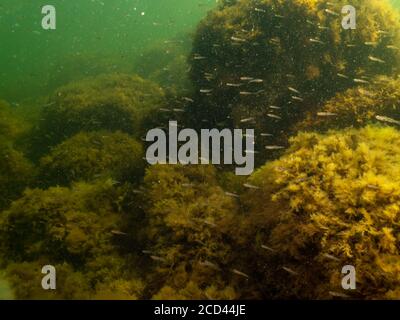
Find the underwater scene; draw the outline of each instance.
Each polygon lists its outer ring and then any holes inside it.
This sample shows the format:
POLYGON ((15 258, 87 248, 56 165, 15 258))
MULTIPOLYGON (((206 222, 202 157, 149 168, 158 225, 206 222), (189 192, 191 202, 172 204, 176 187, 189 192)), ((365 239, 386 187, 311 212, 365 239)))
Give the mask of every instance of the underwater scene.
POLYGON ((125 300, 355 300, 400 299, 400 0, 2 0, 0 4, 0 299, 125 300))

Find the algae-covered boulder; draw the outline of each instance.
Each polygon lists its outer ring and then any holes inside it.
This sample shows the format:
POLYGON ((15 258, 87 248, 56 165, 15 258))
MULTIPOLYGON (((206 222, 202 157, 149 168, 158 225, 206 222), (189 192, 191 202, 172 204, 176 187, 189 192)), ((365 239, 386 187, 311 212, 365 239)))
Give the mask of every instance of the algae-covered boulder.
POLYGON ((312 111, 308 112, 304 120, 294 126, 293 130, 317 130, 324 131, 328 129, 340 129, 350 127, 362 127, 372 122, 379 122, 394 126, 400 126, 400 108, 399 104, 400 98, 400 80, 396 78, 390 78, 381 76, 372 79, 370 84, 360 87, 349 89, 347 91, 339 93, 321 106, 312 111))
POLYGON ((98 178, 110 177, 119 182, 129 181, 133 181, 141 176, 144 170, 143 151, 142 145, 133 138, 124 133, 118 132, 112 133, 103 131, 101 132, 80 133, 65 141, 51 150, 51 152, 40 160, 39 173, 39 179, 46 185, 67 185, 74 181, 88 181, 98 178))
POLYGON ((34 148, 47 152, 46 147, 55 145, 81 131, 96 131, 100 130, 121 131, 139 136, 143 132, 145 124, 154 112, 164 105, 164 93, 158 85, 134 75, 111 74, 92 77, 71 83, 56 90, 49 103, 44 109, 38 131, 35 135, 34 148))
POLYGON ((146 211, 148 219, 147 233, 149 261, 152 261, 154 270, 148 281, 153 287, 158 283, 159 291, 154 292, 153 299, 205 299, 209 298, 232 299, 238 297, 234 280, 239 282, 242 278, 231 280, 235 277, 231 270, 241 262, 232 260, 232 249, 227 239, 230 227, 238 207, 237 199, 226 194, 218 184, 216 170, 211 166, 179 166, 157 165, 148 169, 145 178, 146 196, 147 200, 146 211))
POLYGON ((13 113, 11 107, 6 101, 0 100, 0 136, 9 139, 14 139, 18 137, 26 128, 26 124, 13 113))
POLYGON ((324 135, 313 133, 302 133, 291 140, 291 147, 283 157, 262 167, 249 180, 257 189, 247 194, 245 202, 250 215, 242 224, 242 237, 251 249, 254 271, 263 287, 267 289, 266 296, 284 298, 324 298, 341 297, 373 299, 378 298, 400 298, 399 266, 400 258, 399 244, 400 186, 400 132, 390 127, 369 127, 357 130, 334 131, 324 135), (342 269, 346 264, 356 267, 356 290, 342 290, 342 269))
POLYGON ((136 299, 141 297, 143 287, 131 254, 120 255, 119 239, 129 237, 121 231, 124 226, 123 212, 121 205, 128 193, 128 186, 117 186, 109 179, 90 184, 86 183, 75 184, 69 188, 54 187, 47 190, 35 189, 26 190, 23 196, 14 202, 0 217, 0 252, 2 264, 5 265, 5 275, 13 290, 17 299, 136 299), (43 275, 41 271, 44 265, 53 265, 57 272, 57 290, 43 290, 40 285, 43 275))
POLYGON ((31 184, 35 174, 34 168, 30 161, 25 157, 23 153, 17 150, 6 140, 0 138, 0 210, 5 208, 11 201, 16 199, 22 193, 25 188, 31 184))
POLYGON ((191 64, 190 76, 196 91, 195 103, 192 107, 193 120, 208 119, 215 124, 256 127, 266 133, 281 135, 312 106, 317 105, 339 92, 357 85, 367 84, 372 76, 383 74, 388 75, 394 74, 399 68, 400 55, 399 46, 400 23, 397 11, 386 0, 355 0, 350 3, 357 11, 356 30, 342 28, 342 19, 347 15, 342 15, 341 10, 350 2, 344 0, 329 2, 322 0, 259 0, 239 0, 237 1, 226 1, 206 17, 198 27, 190 60, 191 64))

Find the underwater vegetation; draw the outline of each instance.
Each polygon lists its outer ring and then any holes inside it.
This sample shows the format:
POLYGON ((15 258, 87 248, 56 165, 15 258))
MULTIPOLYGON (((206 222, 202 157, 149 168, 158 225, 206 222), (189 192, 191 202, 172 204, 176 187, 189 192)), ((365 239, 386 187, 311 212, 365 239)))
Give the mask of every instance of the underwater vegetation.
POLYGON ((399 103, 400 99, 400 14, 385 0, 354 0, 351 4, 357 8, 357 30, 344 30, 341 25, 341 9, 348 1, 298 0, 224 0, 204 18, 195 31, 192 44, 186 35, 146 46, 134 60, 121 55, 122 62, 82 53, 61 57, 48 81, 49 95, 25 100, 20 103, 0 101, 0 287, 10 287, 18 299, 400 299, 400 127, 399 103), (170 119, 187 128, 255 128, 256 171, 248 177, 234 175, 232 166, 145 164, 145 135, 150 128, 164 129, 170 119), (57 268, 57 291, 45 291, 40 287, 42 266, 52 264, 57 268), (344 291, 341 286, 343 265, 354 265, 357 272, 357 290, 344 291), (24 122, 19 115, 28 113, 24 122))
POLYGON ((7 272, 17 298, 39 298, 86 299, 107 296, 108 299, 115 298, 129 299, 136 298, 142 287, 140 281, 135 280, 135 272, 126 266, 128 259, 120 256, 113 242, 118 235, 117 230, 123 225, 122 214, 118 201, 122 201, 126 191, 124 187, 116 187, 110 179, 93 184, 79 183, 69 188, 55 187, 45 190, 35 189, 27 190, 19 200, 14 202, 10 208, 2 213, 0 229, 1 255, 2 261, 7 264, 7 272), (46 265, 49 260, 59 267, 61 281, 60 290, 51 292, 43 290, 36 284, 40 282, 40 266, 46 265))
POLYGON ((292 129, 297 130, 317 130, 340 129, 350 127, 362 127, 370 123, 377 122, 381 122, 397 127, 400 123, 396 120, 399 115, 398 103, 400 98, 400 80, 383 76, 379 76, 371 79, 371 83, 362 87, 353 88, 337 94, 337 95, 323 104, 316 110, 308 112, 304 120, 301 121, 292 129))
POLYGON ((56 90, 43 110, 40 124, 37 129, 33 132, 32 145, 37 154, 39 149, 43 155, 51 147, 81 131, 97 131, 101 130, 114 131, 120 131, 137 136, 144 132, 145 123, 149 120, 154 112, 163 106, 164 100, 164 92, 158 85, 134 75, 114 74, 108 74, 89 78, 66 85, 56 90))
POLYGON ((344 1, 327 2, 321 0, 263 1, 239 0, 237 1, 226 1, 210 13, 198 26, 189 60, 191 64, 190 76, 195 90, 195 104, 190 108, 196 119, 204 119, 217 126, 251 126, 262 132, 274 134, 278 142, 282 136, 286 140, 285 131, 301 118, 304 112, 347 89, 370 82, 370 78, 379 75, 394 75, 399 69, 399 33, 400 28, 399 15, 387 1, 375 0, 369 1, 361 0, 351 1, 357 12, 357 30, 344 30, 341 25, 342 18, 341 9, 348 3, 344 1))
POLYGON ((181 166, 157 165, 148 169, 144 180, 147 201, 146 210, 148 225, 146 235, 151 247, 147 248, 151 256, 157 263, 157 273, 152 277, 150 282, 160 283, 160 291, 153 296, 157 299, 233 299, 238 296, 233 286, 228 282, 229 278, 221 272, 223 268, 227 269, 233 264, 230 244, 226 240, 230 225, 237 210, 237 202, 231 197, 227 196, 222 188, 218 185, 217 170, 211 166, 181 166))
POLYGON ((400 182, 399 178, 400 132, 390 127, 368 126, 358 130, 331 131, 323 135, 315 133, 302 133, 291 139, 291 147, 280 159, 266 164, 253 175, 249 181, 259 189, 245 195, 250 218, 243 220, 243 234, 251 233, 250 241, 258 240, 253 246, 261 260, 258 267, 264 264, 268 266, 259 279, 268 290, 280 298, 313 298, 326 299, 338 292, 347 297, 370 299, 399 299, 400 284, 398 275, 399 257, 398 222, 400 211, 400 182), (357 267, 357 290, 353 293, 341 291, 341 267, 347 264, 357 267))
POLYGON ((142 145, 133 138, 124 133, 118 132, 111 133, 103 131, 101 132, 80 133, 65 141, 53 148, 50 153, 42 158, 39 165, 39 176, 45 185, 67 185, 74 181, 89 181, 101 177, 110 177, 119 182, 128 181, 133 181, 141 176, 144 170, 144 161, 142 160, 144 153, 142 145))

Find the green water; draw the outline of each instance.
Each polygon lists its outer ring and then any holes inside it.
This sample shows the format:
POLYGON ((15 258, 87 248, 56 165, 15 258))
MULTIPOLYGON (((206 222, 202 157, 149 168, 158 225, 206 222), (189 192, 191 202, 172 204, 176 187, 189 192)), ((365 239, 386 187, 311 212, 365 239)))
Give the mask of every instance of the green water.
POLYGON ((44 31, 41 27, 42 14, 41 9, 49 1, 35 0, 30 1, 20 0, 3 0, 0 5, 0 37, 1 41, 0 54, 1 67, 0 76, 0 95, 4 100, 15 101, 45 92, 52 73, 59 68, 63 69, 63 62, 67 59, 78 56, 105 57, 113 61, 114 68, 119 71, 133 66, 134 58, 146 48, 154 43, 160 42, 189 34, 209 9, 215 6, 216 0, 115 0, 111 1, 87 0, 55 0, 50 3, 57 9, 57 29, 53 31, 44 31))
MULTIPOLYGON (((98 251, 105 256, 110 255, 110 270, 105 267, 105 274, 120 263, 108 251, 108 242, 103 249, 101 241, 90 237, 97 233, 87 226, 99 228, 98 234, 110 233, 117 239, 126 239, 126 243, 109 243, 115 246, 114 253, 133 269, 129 282, 132 287, 125 285, 125 273, 118 269, 119 277, 110 287, 100 286, 94 290, 111 296, 116 287, 130 298, 135 295, 132 288, 141 287, 137 279, 147 279, 147 264, 159 262, 166 258, 153 256, 150 258, 141 253, 149 252, 148 243, 153 236, 153 228, 147 228, 147 218, 157 213, 161 216, 163 207, 170 205, 165 215, 172 215, 165 220, 178 230, 182 227, 182 234, 188 234, 182 248, 190 248, 188 255, 183 251, 179 259, 187 261, 187 265, 196 266, 208 257, 203 257, 203 249, 209 255, 207 245, 196 251, 203 237, 202 229, 192 231, 192 222, 204 221, 204 228, 225 226, 225 217, 218 225, 213 222, 215 217, 226 215, 227 222, 232 217, 228 213, 240 214, 240 219, 249 219, 249 227, 260 222, 250 220, 265 213, 256 205, 250 215, 244 205, 227 205, 246 194, 246 189, 261 189, 257 185, 243 184, 244 180, 227 175, 219 166, 214 178, 204 182, 191 172, 176 180, 188 181, 184 188, 191 188, 198 183, 200 195, 193 193, 193 199, 188 196, 186 190, 175 192, 168 179, 182 173, 156 171, 147 173, 147 179, 141 179, 145 172, 130 175, 133 163, 143 158, 140 156, 137 160, 135 152, 132 152, 132 159, 118 156, 128 149, 136 151, 132 141, 145 147, 141 125, 131 130, 130 113, 125 113, 125 99, 135 90, 132 100, 133 113, 136 116, 136 107, 151 109, 154 103, 158 111, 153 114, 155 124, 143 121, 143 126, 148 129, 165 125, 167 116, 173 114, 173 120, 182 119, 182 124, 216 125, 217 127, 241 127, 250 121, 256 125, 258 137, 256 153, 260 153, 256 168, 280 156, 267 151, 285 149, 287 139, 309 123, 302 118, 302 111, 332 120, 338 114, 315 108, 358 83, 363 83, 361 91, 346 97, 351 104, 362 93, 370 98, 385 91, 366 85, 377 75, 393 76, 393 83, 398 79, 384 68, 392 63, 386 57, 391 57, 393 47, 399 50, 400 44, 391 42, 384 36, 381 37, 385 44, 381 49, 370 48, 373 39, 361 32, 360 39, 354 37, 361 49, 354 56, 343 55, 342 60, 337 59, 333 53, 340 55, 354 45, 351 42, 333 43, 334 37, 324 37, 326 31, 338 37, 336 29, 329 27, 332 16, 324 20, 328 24, 319 26, 311 21, 312 27, 298 23, 306 20, 298 16, 302 11, 292 11, 290 19, 282 19, 285 12, 275 12, 270 20, 257 18, 269 10, 255 7, 261 2, 247 0, 247 10, 242 18, 240 10, 224 12, 221 21, 210 15, 209 24, 198 30, 196 41, 191 44, 200 21, 222 0, 0 0, 0 112, 3 104, 10 108, 10 114, 4 112, 6 121, 0 122, 0 138, 8 142, 1 145, 7 151, 3 154, 0 149, 0 211, 10 208, 10 218, 6 223, 14 224, 12 217, 21 218, 20 227, 28 231, 14 234, 18 227, 7 225, 10 234, 20 243, 7 249, 14 253, 8 256, 28 258, 28 263, 14 267, 22 288, 26 281, 33 288, 40 282, 31 277, 38 261, 30 261, 30 256, 48 257, 47 243, 59 243, 58 230, 62 227, 53 216, 55 211, 71 220, 73 226, 82 224, 82 230, 65 228, 72 234, 68 240, 63 239, 66 248, 72 252, 65 256, 66 269, 60 269, 73 280, 65 284, 65 296, 61 289, 60 297, 96 297, 85 285, 90 282, 81 275, 92 276, 92 269, 101 268, 102 258, 87 265, 69 257, 70 255, 85 256, 85 243, 92 241, 99 245, 98 251), (35 226, 36 213, 47 218, 51 231, 45 233, 50 240, 34 238, 31 245, 30 226, 35 226), (57 30, 43 31, 41 10, 44 5, 54 5, 57 11, 57 30), (117 208, 124 214, 117 224, 112 221, 115 218, 110 214, 110 221, 100 220, 94 224, 87 212, 103 217, 102 200, 105 204, 106 215, 117 208), (104 194, 97 190, 103 183, 106 189, 122 191, 119 185, 127 182, 128 192, 121 197, 117 192, 110 194, 110 206, 104 194), (173 213, 181 211, 192 215, 186 231, 173 213), (91 80, 96 89, 93 94, 86 82, 78 82, 84 78, 105 74, 107 76, 98 82, 91 80), (203 182, 222 192, 214 199, 203 189, 203 182), (297 35, 296 23, 300 31, 314 28, 302 44, 297 35), (121 172, 127 173, 126 181, 121 182, 120 176, 108 167, 121 165, 121 172), (103 160, 107 169, 91 172, 95 163, 103 160), (97 107, 87 119, 82 111, 88 105, 97 107), (158 102, 158 84, 165 93, 165 101, 158 102), (41 107, 55 110, 56 117, 48 117, 41 107), (131 237, 141 227, 150 233, 136 237, 131 237), (21 196, 27 188, 37 188, 33 195, 21 196), (73 85, 66 90, 55 90, 69 83, 77 83, 77 90, 73 85), (182 195, 182 203, 176 206, 173 194, 182 195), (134 77, 135 74, 149 81, 147 87, 134 77), (116 72, 132 76, 132 79, 114 77, 116 72), (94 154, 104 146, 104 160, 94 154), (69 144, 63 144, 59 155, 53 148, 67 141, 69 144), (75 187, 73 183, 85 180, 85 186, 75 187), (255 29, 262 35, 255 40, 252 33, 255 29), (15 163, 15 171, 2 169, 11 163, 11 169, 15 163), (71 115, 65 115, 62 108, 72 109, 71 115), (123 131, 131 136, 123 137, 114 131, 123 131), (289 43, 285 52, 278 43, 289 43), (115 108, 115 114, 105 112, 108 107, 115 108), (140 263, 134 265, 131 253, 140 263), (157 185, 163 191, 158 198, 157 185), (99 130, 106 130, 113 140, 99 130), (150 196, 145 191, 155 187, 150 196), (148 202, 144 208, 135 204, 148 202), (20 183, 18 179, 32 174, 20 183), (88 171, 87 178, 80 165, 88 171), (46 175, 51 168, 54 176, 46 175), (1 208, 2 202, 5 198, 8 202, 1 208), (12 202, 18 202, 13 207, 7 207, 12 202), (308 96, 310 103, 302 104, 308 96), (76 149, 78 161, 73 156, 76 149), (280 32, 287 27, 289 32, 280 32), (19 119, 19 116, 26 116, 27 119, 19 119), (115 157, 115 162, 106 162, 115 157), (73 291, 77 287, 82 293, 73 291), (30 160, 25 163, 23 156, 30 160), (80 288, 76 283, 84 283, 80 288), (191 82, 185 77, 191 76, 191 82), (30 181, 33 176, 37 181, 30 181)), ((236 244, 264 237, 264 228, 260 234, 253 235, 245 223, 243 232, 249 232, 243 240, 240 233, 225 238, 210 238, 210 247, 225 241, 221 251, 231 254, 230 261, 243 261, 243 266, 232 265, 226 268, 223 278, 232 279, 232 288, 239 288, 237 297, 271 297, 268 289, 258 291, 263 283, 247 290, 236 276, 246 277, 246 286, 249 282, 246 273, 252 272, 250 279, 265 279, 263 270, 259 271, 258 264, 251 260, 247 251, 252 252, 254 244, 236 250, 236 244)), ((163 297, 170 294, 169 285, 178 281, 165 281, 165 291, 157 292, 153 282, 145 283, 149 288, 137 295, 139 298, 163 297)), ((376 115, 387 124, 399 124, 400 118, 392 106, 376 115)), ((13 299, 13 292, 0 271, 0 299, 13 299)), ((231 283, 219 283, 219 277, 207 279, 207 282, 218 282, 210 291, 226 285, 227 290, 221 293, 220 299, 231 299, 231 283)), ((177 299, 181 299, 184 291, 190 299, 199 297, 187 288, 176 288, 177 299)), ((225 255, 213 252, 211 260, 225 265, 225 255)), ((166 236, 165 246, 171 254, 175 254, 175 243, 171 244, 166 236)), ((300 175, 291 185, 297 188, 297 185, 309 180, 300 175)), ((287 271, 292 275, 297 273, 285 266, 279 265, 278 272, 287 271)), ((300 171, 306 167, 317 167, 311 162, 302 167, 296 164, 293 166, 300 171)), ((42 297, 40 292, 27 293, 28 298, 42 297)), ((369 181, 367 187, 373 190, 380 189, 369 181)), ((340 135, 343 129, 340 122, 335 128, 340 135)), ((400 9, 400 0, 390 1, 400 9)), ((57 250, 52 257, 62 260, 57 250)), ((343 208, 352 207, 344 201, 343 208)), ((168 233, 160 227, 160 234, 168 233)), ((188 268, 177 269, 177 274, 188 268)), ((288 171, 279 165, 279 171, 288 171)), ((314 121, 318 132, 318 121, 314 121)), ((271 248, 270 252, 280 252, 271 248)), ((378 33, 379 23, 375 24, 378 33)), ((308 145, 301 148, 307 151, 308 145)), ((387 87, 394 92, 393 86, 387 87)), ((259 257, 259 251, 253 257, 259 257)), ((14 290, 20 294, 23 290, 14 290)), ((209 233, 215 235, 214 229, 209 233)))

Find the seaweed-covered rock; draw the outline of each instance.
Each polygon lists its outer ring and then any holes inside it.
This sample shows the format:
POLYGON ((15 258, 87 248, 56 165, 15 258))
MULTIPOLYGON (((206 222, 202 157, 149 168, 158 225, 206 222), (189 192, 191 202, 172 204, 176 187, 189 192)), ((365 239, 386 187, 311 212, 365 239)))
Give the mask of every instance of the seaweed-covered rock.
POLYGON ((38 132, 34 133, 35 139, 33 143, 33 153, 44 154, 49 146, 53 146, 81 131, 95 131, 102 130, 115 131, 119 130, 130 134, 139 135, 144 131, 145 122, 150 120, 152 113, 162 107, 164 103, 164 93, 158 85, 134 75, 111 74, 88 78, 67 85, 56 90, 48 105, 44 109, 38 132))
POLYGON ((14 115, 9 104, 1 99, 0 101, 0 136, 9 139, 14 139, 18 137, 26 128, 26 124, 14 115))
MULTIPOLYGON (((149 277, 149 284, 158 284, 159 291, 153 292, 153 298, 201 299, 210 298, 232 299, 238 297, 236 289, 237 283, 232 280, 232 267, 240 263, 232 261, 232 249, 227 239, 231 223, 238 208, 236 199, 227 195, 218 185, 216 171, 212 166, 179 166, 157 165, 148 169, 145 180, 147 203, 146 211, 148 218, 147 236, 149 245, 148 250, 155 266, 154 274, 149 277)), ((237 281, 243 280, 239 275, 237 281)))
POLYGON ((33 166, 23 153, 14 149, 12 145, 8 141, 3 139, 0 136, 0 211, 9 205, 9 203, 17 198, 22 193, 25 188, 31 184, 35 175, 35 170, 33 166))
POLYGON ((89 181, 101 177, 110 177, 119 182, 132 181, 140 177, 144 172, 143 149, 141 144, 127 134, 119 132, 112 133, 103 131, 103 132, 80 133, 65 141, 59 145, 53 148, 51 152, 40 160, 39 173, 39 179, 46 185, 67 185, 74 181, 89 181))
POLYGON ((381 128, 369 126, 358 130, 333 131, 326 135, 303 133, 291 140, 292 146, 283 157, 260 168, 249 180, 257 189, 247 194, 245 202, 251 215, 242 224, 242 231, 235 233, 247 243, 252 256, 254 274, 258 277, 261 288, 267 288, 266 297, 285 298, 326 298, 338 296, 372 299, 379 298, 400 298, 399 265, 400 259, 399 245, 400 183, 400 132, 390 127, 381 128), (344 265, 352 265, 356 268, 357 290, 343 291, 341 285, 342 276, 341 271, 344 265))
POLYGON ((312 106, 317 105, 332 97, 336 93, 360 84, 369 82, 371 77, 382 74, 391 75, 399 71, 400 51, 399 40, 400 30, 399 15, 386 0, 356 0, 351 2, 357 13, 357 25, 355 30, 345 30, 342 26, 342 7, 350 3, 344 0, 329 2, 322 0, 239 0, 237 1, 224 1, 220 7, 213 11, 200 23, 194 41, 194 45, 191 57, 191 79, 196 90, 195 103, 192 107, 193 122, 198 123, 198 119, 210 120, 214 124, 256 127, 261 132, 280 136, 312 106))
POLYGON ((372 122, 380 122, 395 126, 400 125, 400 107, 398 104, 400 100, 400 80, 386 77, 377 77, 372 79, 370 84, 360 87, 349 89, 347 91, 339 93, 316 110, 308 112, 306 118, 298 124, 294 126, 293 130, 317 130, 324 131, 330 129, 340 129, 350 127, 362 127, 372 122))
POLYGON ((123 220, 120 205, 127 193, 126 187, 116 187, 110 179, 92 184, 80 183, 68 188, 55 187, 47 190, 34 189, 26 191, 23 197, 13 203, 0 217, 0 252, 2 262, 6 264, 7 277, 18 298, 26 299, 51 298, 63 299, 112 298, 134 299, 139 297, 142 286, 133 266, 128 267, 128 259, 119 255, 116 237, 122 237, 123 220), (41 267, 50 264, 57 268, 57 291, 48 292, 37 289, 42 276, 41 267))

